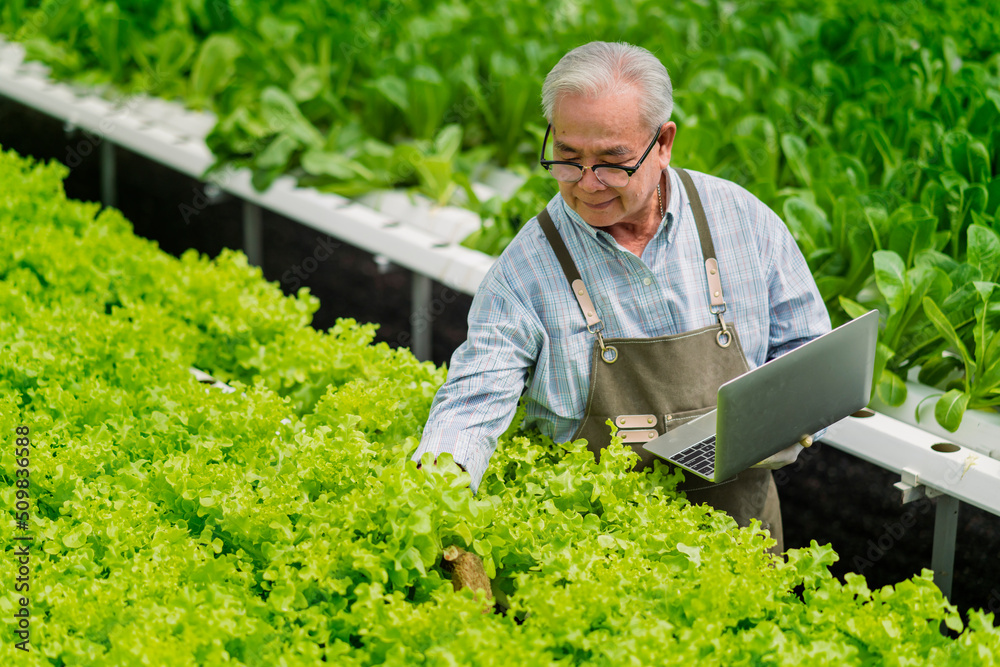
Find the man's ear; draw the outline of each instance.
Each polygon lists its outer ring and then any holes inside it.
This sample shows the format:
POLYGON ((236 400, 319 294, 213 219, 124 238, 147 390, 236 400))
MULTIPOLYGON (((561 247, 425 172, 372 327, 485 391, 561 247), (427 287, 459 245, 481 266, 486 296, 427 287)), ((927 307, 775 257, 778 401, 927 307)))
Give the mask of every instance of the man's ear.
POLYGON ((660 150, 660 166, 661 170, 667 168, 671 159, 673 142, 676 136, 677 128, 676 124, 672 121, 667 121, 662 127, 660 135, 657 140, 660 150))

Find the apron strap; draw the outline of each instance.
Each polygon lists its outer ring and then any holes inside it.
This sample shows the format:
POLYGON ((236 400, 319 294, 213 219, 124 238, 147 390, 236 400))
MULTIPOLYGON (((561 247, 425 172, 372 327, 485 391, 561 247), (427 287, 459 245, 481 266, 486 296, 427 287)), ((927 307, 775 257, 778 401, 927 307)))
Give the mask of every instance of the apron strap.
MULTIPOLYGON (((723 293, 720 274, 710 230, 701 199, 690 175, 683 168, 675 168, 685 188, 695 218, 709 289, 710 313, 718 318, 720 330, 717 336, 717 343, 722 347, 728 347, 731 339, 722 314, 726 312, 726 304, 723 293)), ((581 309, 590 331, 597 334, 603 351, 605 347, 601 333, 603 326, 577 268, 546 207, 537 216, 540 225, 554 251, 581 309)))
MULTIPOLYGON (((576 298, 587 323, 588 329, 602 324, 577 268, 561 236, 556 228, 546 207, 537 216, 539 223, 549 242, 569 282, 575 298, 576 298)), ((597 330, 597 334, 603 327, 597 330)))
POLYGON ((726 308, 714 246, 701 199, 690 175, 683 168, 675 168, 683 183, 695 218, 709 287, 710 304, 710 311, 714 314, 725 312, 726 308))

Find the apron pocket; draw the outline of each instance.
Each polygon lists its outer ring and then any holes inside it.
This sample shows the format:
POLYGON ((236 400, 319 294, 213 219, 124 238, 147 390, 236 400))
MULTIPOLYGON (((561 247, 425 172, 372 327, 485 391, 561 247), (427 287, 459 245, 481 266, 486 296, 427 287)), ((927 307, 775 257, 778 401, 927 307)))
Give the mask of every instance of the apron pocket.
POLYGON ((716 406, 715 405, 697 409, 678 412, 674 413, 666 414, 663 417, 664 432, 669 431, 681 425, 689 422, 696 418, 714 410, 716 406))

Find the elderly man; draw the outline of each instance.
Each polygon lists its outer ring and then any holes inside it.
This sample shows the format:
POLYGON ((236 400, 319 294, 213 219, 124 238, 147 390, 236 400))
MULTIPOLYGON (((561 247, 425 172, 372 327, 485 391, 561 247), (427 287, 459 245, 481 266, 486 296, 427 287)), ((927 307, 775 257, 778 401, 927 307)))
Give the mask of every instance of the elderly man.
MULTIPOLYGON (((558 442, 583 437, 596 455, 611 441, 607 420, 632 415, 655 415, 655 431, 662 433, 713 408, 719 385, 830 330, 830 319, 804 259, 780 217, 744 189, 720 178, 668 167, 677 126, 671 121, 672 85, 663 64, 646 49, 619 43, 592 42, 568 52, 547 75, 542 91, 543 113, 549 122, 540 162, 559 182, 559 193, 517 234, 481 283, 470 310, 468 339, 453 356, 447 381, 437 393, 415 460, 448 452, 470 473, 475 493, 500 435, 509 424, 525 388, 526 421, 558 442), (546 144, 552 144, 552 160, 545 159, 546 144)), ((730 513, 743 527, 757 517, 778 542, 773 551, 783 551, 780 511, 771 469, 794 460, 800 444, 728 480, 714 484, 695 479, 682 486, 692 502, 706 502, 730 513)), ((632 430, 626 440, 640 457, 639 467, 651 465, 652 456, 641 448, 649 428, 632 430)))

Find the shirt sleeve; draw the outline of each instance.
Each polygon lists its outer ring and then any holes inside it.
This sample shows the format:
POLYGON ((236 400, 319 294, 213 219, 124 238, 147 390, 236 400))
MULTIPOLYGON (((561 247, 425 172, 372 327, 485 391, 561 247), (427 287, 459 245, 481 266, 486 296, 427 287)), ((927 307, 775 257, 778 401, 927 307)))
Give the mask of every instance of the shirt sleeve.
POLYGON ((766 276, 770 319, 768 339, 767 361, 776 358, 831 330, 831 323, 829 315, 811 272, 792 235, 782 220, 766 206, 761 206, 764 225, 768 232, 766 236, 770 241, 762 254, 768 259, 766 276))
MULTIPOLYGON (((767 360, 776 358, 831 330, 831 322, 827 309, 806 261, 787 226, 775 213, 764 206, 765 226, 772 231, 772 249, 767 274, 769 297, 770 321, 767 360)), ((814 440, 819 440, 828 429, 822 429, 813 435, 814 440)))
POLYGON ((418 461, 428 451, 436 458, 440 453, 451 453, 457 463, 463 466, 471 476, 471 490, 476 493, 497 444, 497 439, 508 427, 514 415, 530 369, 535 364, 541 344, 542 332, 540 320, 514 296, 498 276, 492 272, 474 296, 468 319, 469 331, 467 340, 453 354, 447 378, 436 395, 419 445, 411 459, 418 461))

